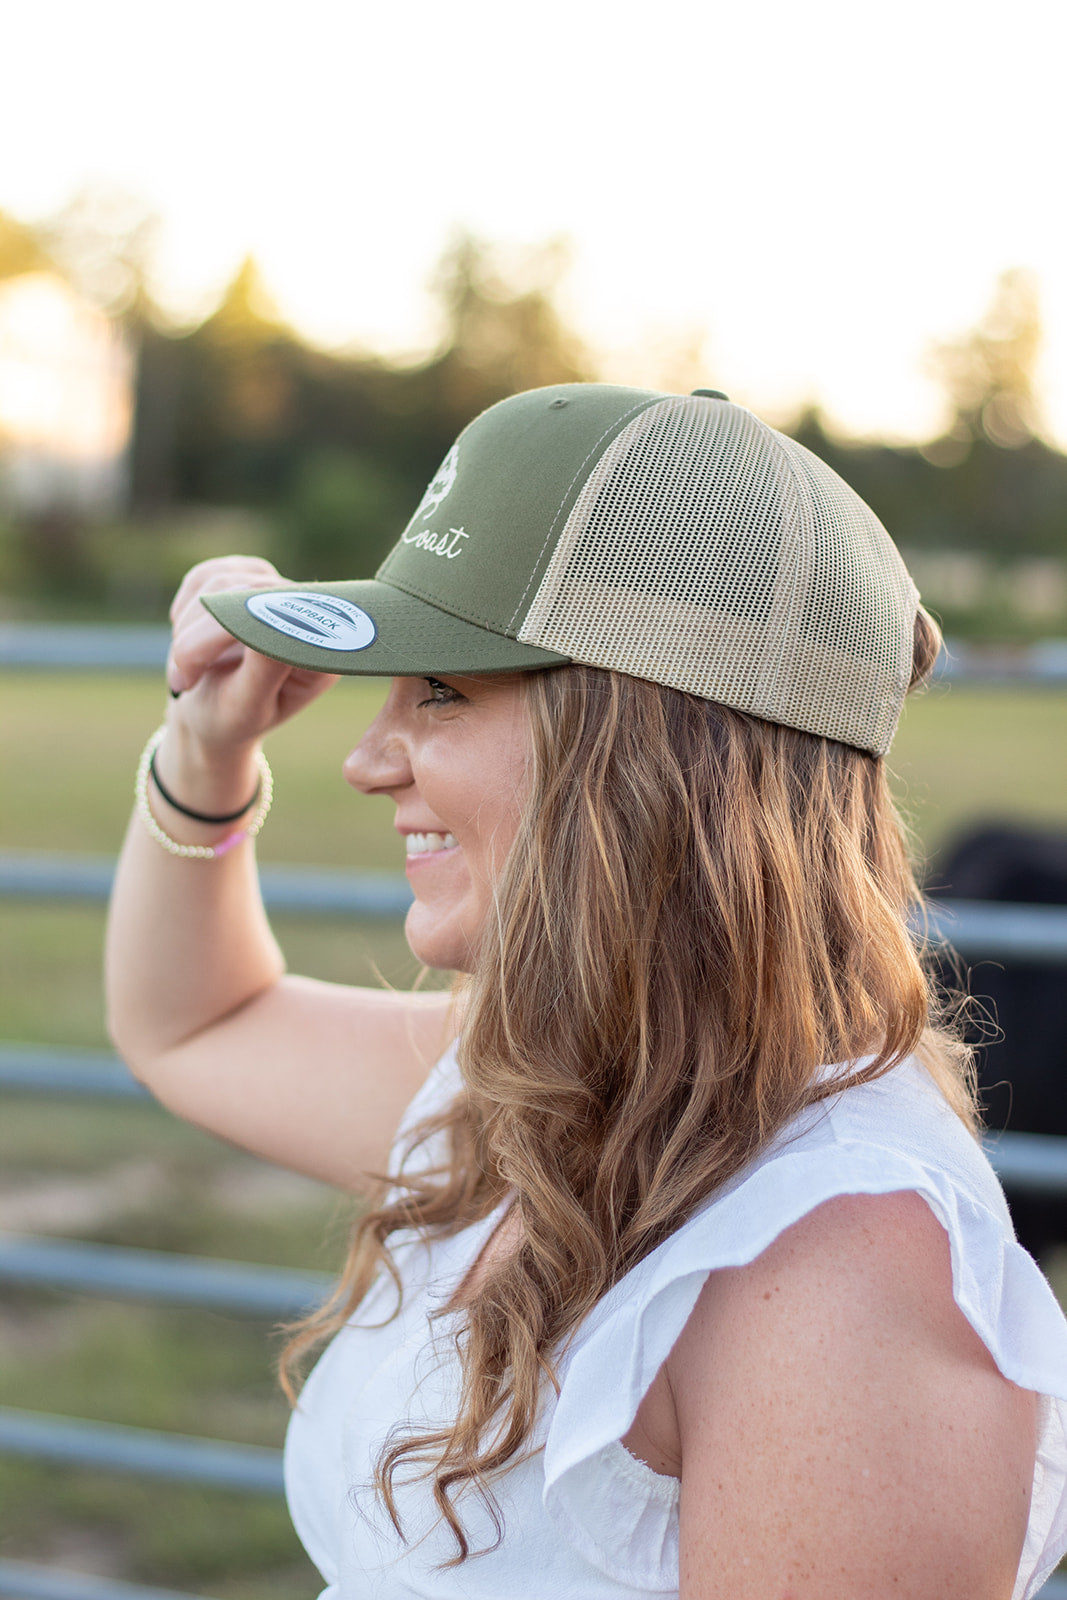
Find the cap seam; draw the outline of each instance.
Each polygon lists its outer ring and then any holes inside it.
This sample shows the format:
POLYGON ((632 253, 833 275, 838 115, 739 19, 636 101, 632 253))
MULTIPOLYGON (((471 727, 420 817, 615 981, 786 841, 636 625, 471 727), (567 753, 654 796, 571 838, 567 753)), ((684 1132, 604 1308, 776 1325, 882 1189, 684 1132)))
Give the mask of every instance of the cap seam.
MULTIPOLYGON (((454 610, 414 586, 404 586, 393 580, 376 579, 374 580, 394 589, 410 598, 415 598, 454 619, 482 629, 514 643, 521 643, 514 634, 508 632, 501 628, 498 621, 491 621, 483 617, 464 614, 454 610)), ((561 654, 545 650, 546 654, 561 654)), ((542 647, 534 645, 528 647, 537 649, 542 647)))
POLYGON ((614 421, 593 444, 575 471, 565 491, 532 566, 530 575, 507 626, 514 629, 519 613, 541 563, 543 556, 576 481, 588 462, 614 428, 619 435, 631 419, 659 402, 662 397, 656 396, 651 400, 636 404, 614 421))
MULTIPOLYGON (((801 501, 801 482, 787 451, 775 435, 774 431, 761 422, 766 431, 770 444, 784 469, 793 493, 793 524, 790 530, 795 551, 799 548, 799 531, 797 527, 799 508, 801 501)), ((780 700, 781 693, 780 684, 781 668, 785 653, 787 630, 782 628, 770 681, 766 676, 764 682, 767 688, 773 687, 775 701, 780 700)), ((791 622, 794 615, 799 579, 799 560, 794 559, 789 591, 787 617, 791 622)))

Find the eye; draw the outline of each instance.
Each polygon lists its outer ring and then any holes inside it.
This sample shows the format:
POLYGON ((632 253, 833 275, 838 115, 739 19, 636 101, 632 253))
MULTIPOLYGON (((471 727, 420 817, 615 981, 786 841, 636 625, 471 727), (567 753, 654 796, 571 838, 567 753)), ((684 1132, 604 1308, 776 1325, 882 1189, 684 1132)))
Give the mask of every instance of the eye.
POLYGON ((419 702, 420 708, 430 706, 443 706, 458 703, 464 698, 459 692, 435 677, 426 677, 423 681, 427 684, 430 692, 427 698, 419 702))

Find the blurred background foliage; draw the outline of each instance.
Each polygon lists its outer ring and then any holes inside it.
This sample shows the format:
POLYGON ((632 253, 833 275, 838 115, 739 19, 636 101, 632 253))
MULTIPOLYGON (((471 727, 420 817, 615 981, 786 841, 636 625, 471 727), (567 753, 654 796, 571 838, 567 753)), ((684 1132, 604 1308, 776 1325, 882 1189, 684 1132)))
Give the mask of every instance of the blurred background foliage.
POLYGON ((518 389, 595 377, 579 341, 556 310, 554 291, 567 262, 562 244, 531 251, 502 278, 489 245, 458 235, 438 265, 434 285, 445 331, 438 352, 416 365, 396 366, 364 353, 331 354, 311 347, 277 317, 253 260, 246 260, 209 316, 190 330, 169 329, 147 295, 140 268, 144 221, 76 206, 38 232, 0 214, 0 279, 55 272, 114 320, 133 356, 132 415, 121 505, 97 516, 60 491, 27 508, 9 491, 0 501, 0 585, 10 614, 98 614, 147 619, 162 616, 176 580, 192 560, 235 548, 272 557, 285 572, 307 579, 372 571, 389 549, 458 430, 479 411, 518 389))
MULTIPOLYGON (((61 488, 26 505, 13 490, 0 431, 0 590, 6 615, 162 617, 178 576, 194 560, 234 548, 271 557, 288 576, 309 579, 370 574, 391 545, 456 433, 478 411, 522 387, 597 378, 596 366, 559 306, 568 250, 560 240, 507 261, 485 240, 458 234, 439 262, 433 282, 442 332, 438 348, 425 359, 402 365, 364 351, 328 352, 309 345, 279 318, 252 258, 245 261, 210 314, 192 328, 169 327, 146 291, 144 269, 153 225, 134 201, 86 192, 36 230, 0 213, 0 282, 34 274, 54 274, 112 322, 129 354, 131 419, 118 494, 93 512, 61 488)), ((929 353, 929 371, 945 393, 946 426, 940 436, 917 446, 840 437, 813 408, 784 425, 846 477, 883 518, 915 571, 925 598, 952 634, 994 642, 1067 632, 1067 457, 1043 436, 1035 379, 1042 346, 1041 310, 1033 277, 1019 269, 1002 274, 980 324, 929 353)), ((714 382, 691 361, 690 384, 714 382)))

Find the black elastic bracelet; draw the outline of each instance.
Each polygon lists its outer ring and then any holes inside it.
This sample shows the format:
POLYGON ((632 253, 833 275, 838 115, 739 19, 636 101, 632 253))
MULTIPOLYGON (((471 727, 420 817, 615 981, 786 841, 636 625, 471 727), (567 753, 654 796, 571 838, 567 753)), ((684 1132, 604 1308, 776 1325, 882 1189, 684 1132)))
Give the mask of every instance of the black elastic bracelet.
POLYGON ((236 821, 254 806, 260 797, 262 782, 258 783, 254 794, 248 803, 233 812, 221 815, 208 815, 192 809, 180 803, 167 789, 160 780, 155 763, 154 750, 148 767, 154 783, 164 801, 176 811, 186 817, 205 824, 220 825, 236 821))

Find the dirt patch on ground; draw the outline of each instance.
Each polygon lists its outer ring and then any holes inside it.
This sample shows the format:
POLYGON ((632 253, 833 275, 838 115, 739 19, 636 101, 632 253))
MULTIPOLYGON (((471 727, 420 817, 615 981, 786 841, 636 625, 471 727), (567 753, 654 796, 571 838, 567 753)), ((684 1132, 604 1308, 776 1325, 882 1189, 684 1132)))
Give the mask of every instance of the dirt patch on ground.
POLYGON ((62 1233, 74 1230, 80 1232, 107 1226, 123 1216, 163 1202, 173 1190, 169 1175, 159 1163, 138 1158, 90 1176, 44 1178, 0 1190, 0 1231, 62 1233))
MULTIPOLYGON (((189 1180, 158 1160, 136 1158, 91 1175, 43 1177, 0 1187, 0 1231, 57 1234, 90 1232, 113 1225, 129 1215, 179 1202, 189 1180)), ((335 1192, 312 1180, 268 1165, 250 1167, 243 1164, 211 1174, 201 1188, 199 1197, 228 1215, 263 1218, 322 1208, 335 1192)))

